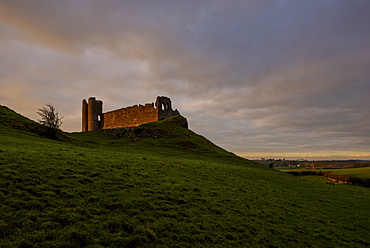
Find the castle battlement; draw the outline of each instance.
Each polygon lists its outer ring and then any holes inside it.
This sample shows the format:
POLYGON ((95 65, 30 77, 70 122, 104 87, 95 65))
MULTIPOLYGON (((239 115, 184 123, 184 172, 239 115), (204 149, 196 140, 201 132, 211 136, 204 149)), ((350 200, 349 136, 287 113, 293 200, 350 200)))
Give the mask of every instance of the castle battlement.
POLYGON ((177 109, 173 110, 170 98, 162 96, 158 96, 155 103, 147 103, 144 105, 135 105, 118 109, 103 113, 103 102, 91 96, 86 102, 85 98, 82 102, 82 131, 91 131, 101 129, 109 129, 125 127, 135 127, 146 123, 153 122, 181 114, 177 109))

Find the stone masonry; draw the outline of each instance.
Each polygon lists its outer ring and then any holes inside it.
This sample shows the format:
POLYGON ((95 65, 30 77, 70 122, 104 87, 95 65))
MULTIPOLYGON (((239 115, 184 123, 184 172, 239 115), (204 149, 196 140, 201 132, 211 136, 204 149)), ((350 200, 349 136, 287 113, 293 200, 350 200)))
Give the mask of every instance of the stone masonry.
POLYGON ((135 127, 146 123, 153 122, 181 114, 177 109, 173 111, 170 98, 162 96, 158 96, 155 103, 148 103, 144 105, 136 105, 103 113, 103 102, 91 96, 86 102, 85 98, 82 102, 82 132, 102 129, 109 129, 127 127, 135 127))

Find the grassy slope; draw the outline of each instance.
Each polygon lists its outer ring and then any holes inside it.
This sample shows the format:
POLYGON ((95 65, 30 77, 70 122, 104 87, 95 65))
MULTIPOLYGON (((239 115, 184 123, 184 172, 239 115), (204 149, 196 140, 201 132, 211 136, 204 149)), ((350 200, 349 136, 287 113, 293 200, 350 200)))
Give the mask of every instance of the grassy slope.
MULTIPOLYGON (((370 189, 346 185, 330 185, 298 178, 242 159, 215 146, 204 138, 174 124, 175 119, 144 125, 141 129, 163 129, 170 134, 158 139, 150 138, 141 138, 135 141, 127 139, 114 139, 112 133, 119 131, 101 131, 86 133, 66 134, 68 142, 55 141, 36 135, 31 126, 25 133, 1 120, 12 112, 0 106, 0 247, 121 247, 125 246, 174 247, 228 247, 232 246, 313 247, 365 247, 370 245, 370 216, 368 208, 370 204, 370 189)), ((11 113, 16 120, 24 121, 23 117, 11 113)))

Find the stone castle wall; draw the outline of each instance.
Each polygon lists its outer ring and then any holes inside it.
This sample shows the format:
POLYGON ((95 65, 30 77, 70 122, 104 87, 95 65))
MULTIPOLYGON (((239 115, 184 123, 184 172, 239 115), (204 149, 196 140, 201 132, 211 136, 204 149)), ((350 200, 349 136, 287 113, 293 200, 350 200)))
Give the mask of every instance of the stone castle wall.
POLYGON ((161 96, 157 98, 155 103, 148 103, 144 105, 136 105, 103 113, 103 102, 91 96, 87 101, 83 99, 82 106, 82 131, 91 131, 101 129, 108 129, 139 126, 146 123, 153 122, 181 114, 177 110, 172 110, 172 104, 170 98, 161 96))
POLYGON ((158 120, 158 109, 154 107, 154 104, 146 104, 144 105, 136 105, 104 113, 104 122, 103 129, 109 129, 123 127, 129 127, 138 126, 145 123, 154 122, 158 120))

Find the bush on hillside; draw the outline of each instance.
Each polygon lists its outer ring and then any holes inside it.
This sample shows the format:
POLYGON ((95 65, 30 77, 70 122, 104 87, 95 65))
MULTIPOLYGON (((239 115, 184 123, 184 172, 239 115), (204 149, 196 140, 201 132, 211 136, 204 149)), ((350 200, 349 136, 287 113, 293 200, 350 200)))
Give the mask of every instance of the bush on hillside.
POLYGON ((40 123, 45 126, 51 129, 60 129, 61 126, 63 122, 61 120, 65 117, 59 117, 59 114, 56 108, 49 103, 46 104, 46 106, 41 109, 37 109, 40 110, 36 113, 39 114, 41 116, 41 120, 39 120, 40 123))

